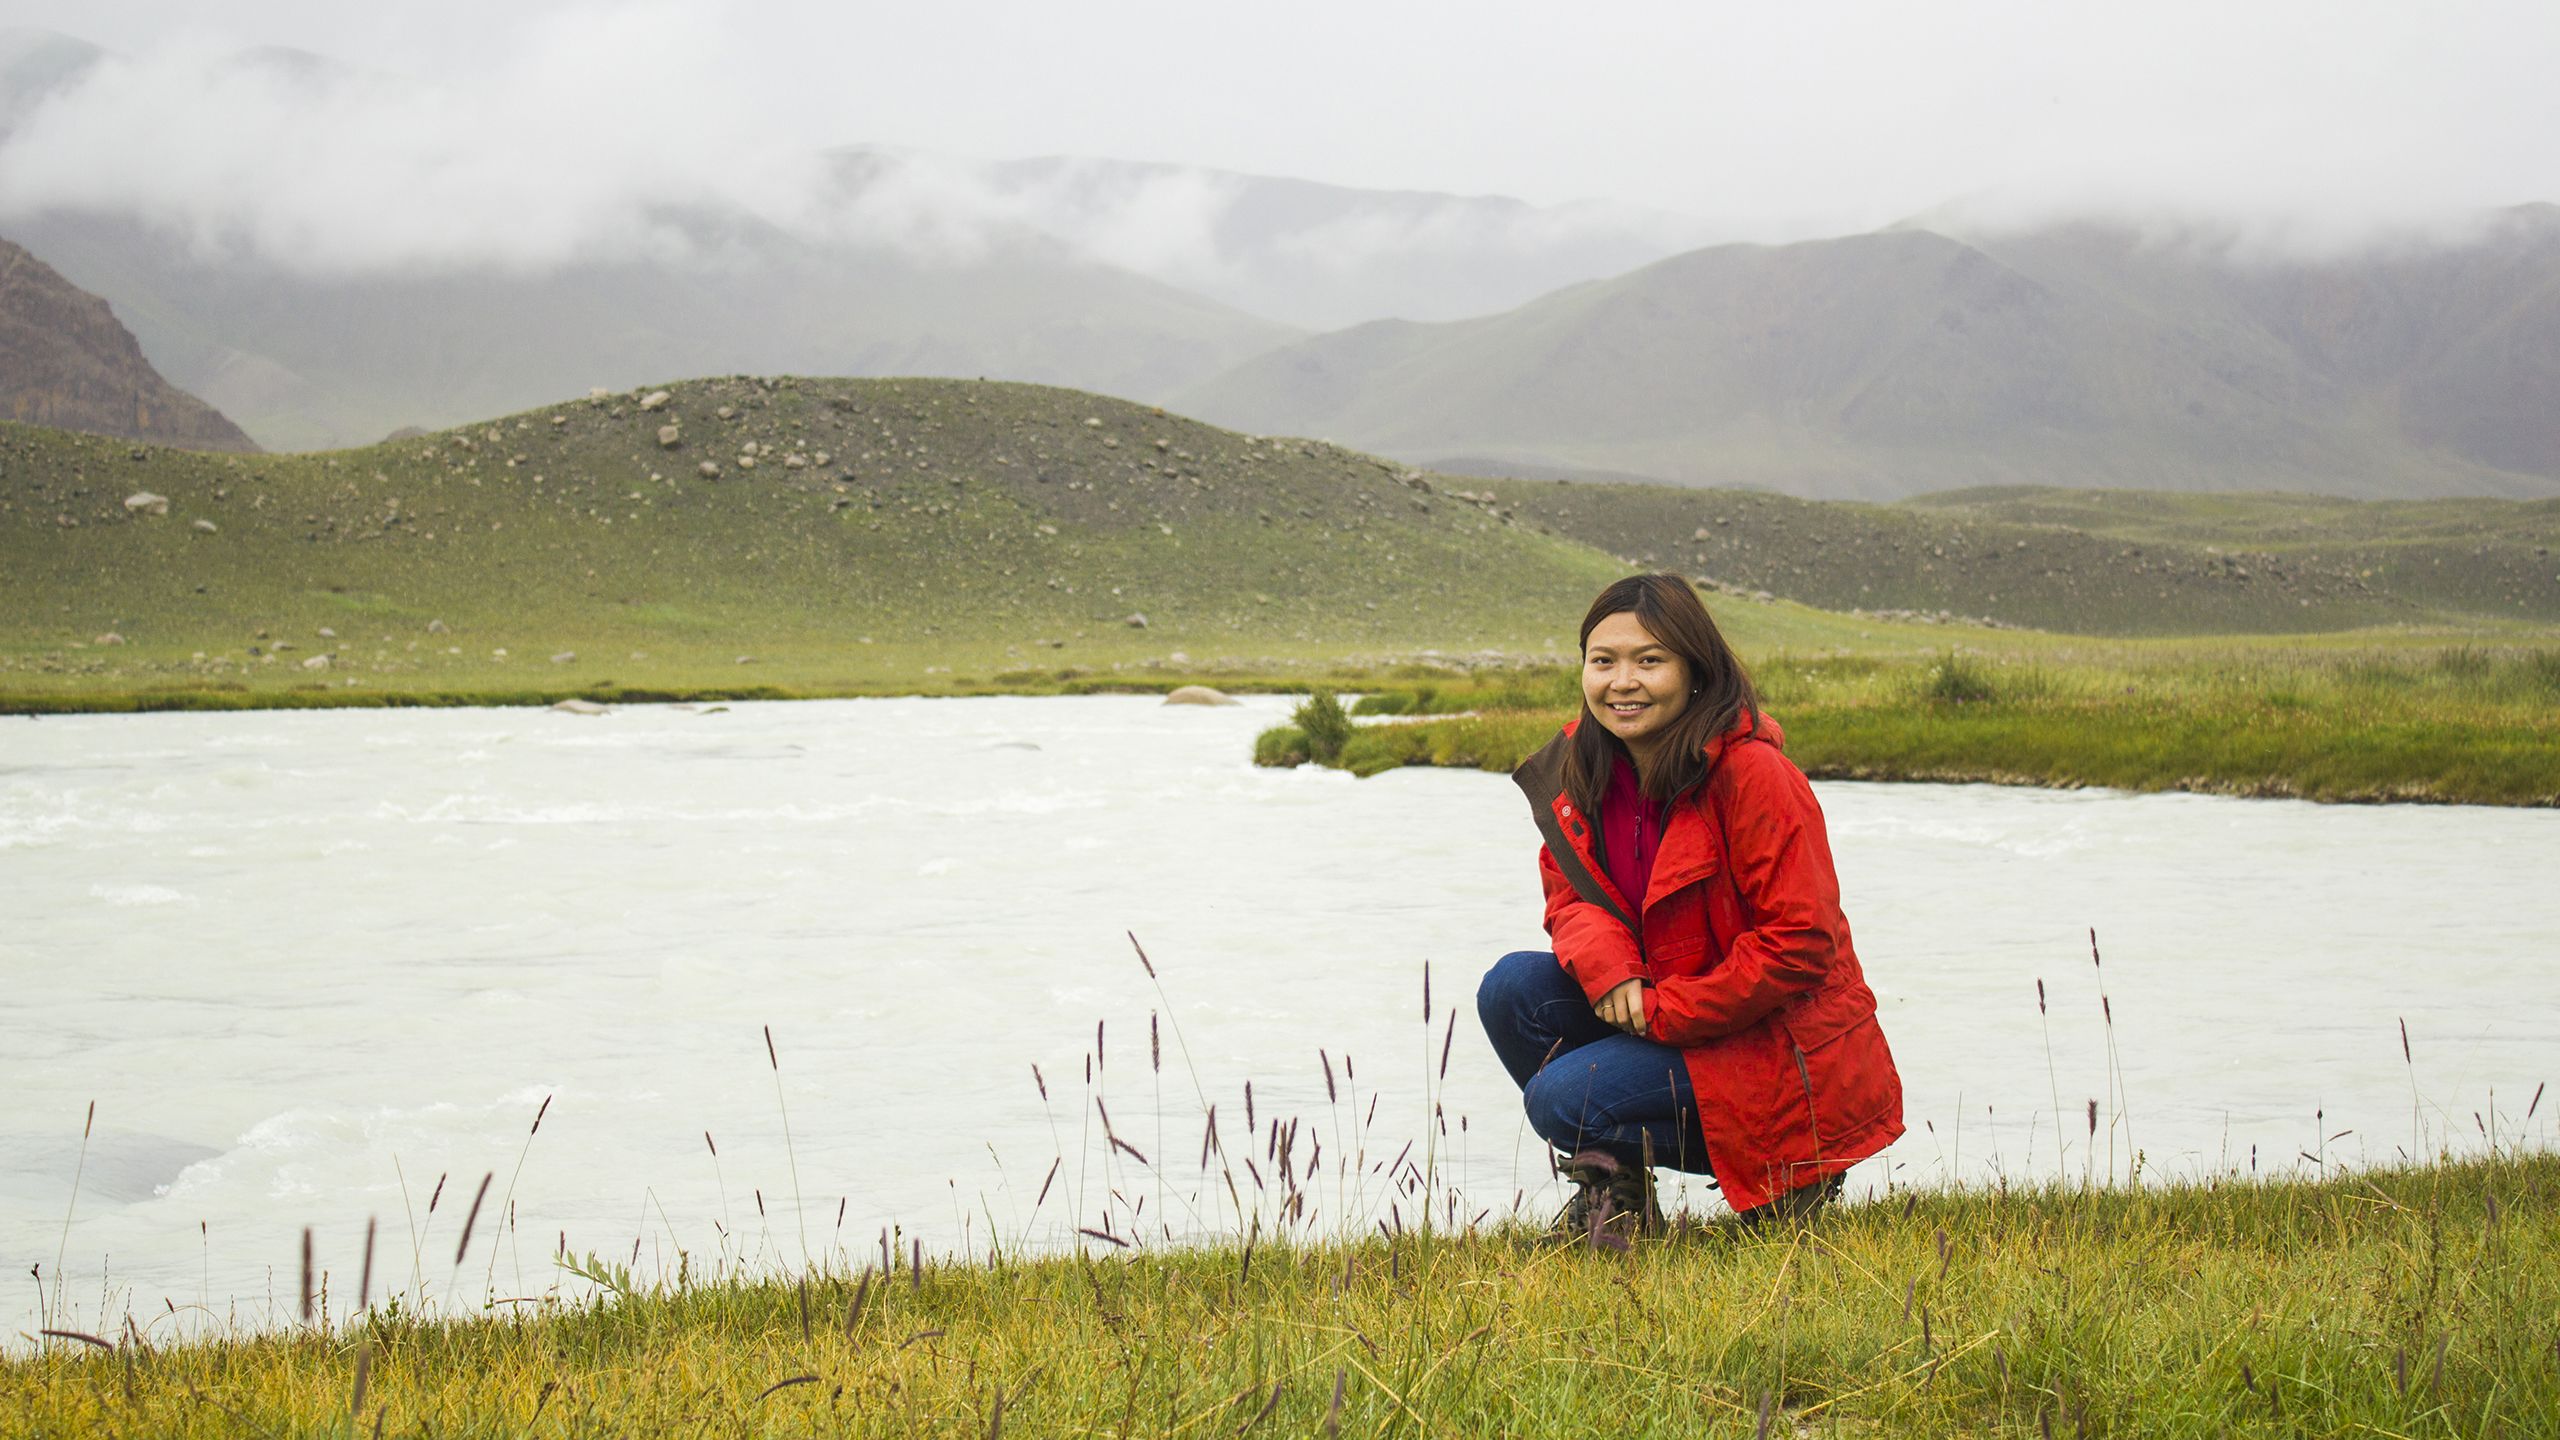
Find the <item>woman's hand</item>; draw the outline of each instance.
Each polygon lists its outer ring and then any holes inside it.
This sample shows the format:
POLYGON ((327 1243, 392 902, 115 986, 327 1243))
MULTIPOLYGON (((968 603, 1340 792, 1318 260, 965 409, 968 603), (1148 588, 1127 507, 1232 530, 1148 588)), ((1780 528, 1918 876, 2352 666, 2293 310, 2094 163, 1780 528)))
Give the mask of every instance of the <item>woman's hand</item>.
POLYGON ((1643 998, 1643 982, 1629 979, 1609 991, 1594 1005, 1594 1011, 1602 1021, 1628 1034, 1642 1038, 1648 1035, 1643 998))

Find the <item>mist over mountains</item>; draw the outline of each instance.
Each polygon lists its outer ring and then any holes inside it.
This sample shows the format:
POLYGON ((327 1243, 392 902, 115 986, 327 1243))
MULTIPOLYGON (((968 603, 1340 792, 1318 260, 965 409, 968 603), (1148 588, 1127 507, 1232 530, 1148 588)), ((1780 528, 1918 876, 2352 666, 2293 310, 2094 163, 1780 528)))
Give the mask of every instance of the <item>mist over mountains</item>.
POLYGON ((1190 167, 1064 156, 994 161, 767 135, 700 120, 752 95, 724 76, 677 105, 609 83, 616 68, 651 74, 686 36, 627 27, 603 35, 539 29, 474 89, 439 88, 287 49, 118 56, 51 32, 0 32, 0 232, 110 304, 161 372, 279 450, 365 444, 400 426, 454 424, 604 388, 720 373, 988 376, 1093 389, 1265 433, 1303 433, 1446 468, 1532 475, 1609 475, 1865 498, 2007 483, 2387 495, 2552 493, 2560 488, 2560 429, 2544 400, 2560 381, 2560 225, 2549 206, 2513 209, 2419 241, 2225 244, 2136 226, 1950 212, 1888 231, 1780 244, 1734 244, 1709 221, 1628 207, 1362 189, 1190 167))

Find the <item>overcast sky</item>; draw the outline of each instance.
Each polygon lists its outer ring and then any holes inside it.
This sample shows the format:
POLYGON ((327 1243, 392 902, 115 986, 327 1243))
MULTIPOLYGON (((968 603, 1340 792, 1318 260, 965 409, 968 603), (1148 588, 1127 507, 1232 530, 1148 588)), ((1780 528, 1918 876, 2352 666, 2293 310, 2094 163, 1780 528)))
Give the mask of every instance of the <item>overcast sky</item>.
POLYGON ((828 0, 654 0, 582 4, 548 0, 218 0, 0 0, 0 23, 65 30, 146 62, 121 91, 51 137, 58 163, 0 170, 0 183, 73 196, 100 167, 160 183, 183 167, 253 193, 337 160, 331 184, 383 186, 484 167, 497 188, 610 190, 651 169, 708 187, 785 182, 792 152, 859 140, 989 157, 1066 153, 1181 162, 1360 185, 1508 194, 1546 203, 1592 196, 1702 215, 1739 239, 1866 229, 1959 200, 1996 210, 2093 209, 2223 216, 2313 235, 2344 235, 2560 194, 2560 3, 2291 1, 1843 0, 1839 3, 1297 3, 1246 6, 1142 0, 874 5, 828 0), (467 105, 297 116, 277 102, 178 78, 227 48, 295 46, 467 95, 467 105))

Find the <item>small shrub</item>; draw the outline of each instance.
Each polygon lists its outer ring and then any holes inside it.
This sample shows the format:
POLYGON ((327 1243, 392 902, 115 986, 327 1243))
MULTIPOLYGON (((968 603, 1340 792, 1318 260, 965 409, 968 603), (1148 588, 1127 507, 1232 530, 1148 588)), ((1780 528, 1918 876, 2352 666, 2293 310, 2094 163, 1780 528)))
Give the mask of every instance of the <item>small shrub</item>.
POLYGON ((2493 658, 2490 652, 2482 648, 2468 645, 2443 648, 2434 656, 2434 669, 2447 677, 2459 680, 2477 680, 2487 676, 2493 667, 2493 658))
POLYGON ((2560 650, 2535 650, 2527 653, 2519 662, 2519 671, 2530 692, 2560 698, 2560 650))
POLYGON ((1292 713, 1292 722, 1303 732, 1309 756, 1320 764, 1333 764, 1353 731, 1352 720, 1332 691, 1318 689, 1292 713))
POLYGON ((1291 768, 1307 762, 1310 757, 1306 734, 1296 726, 1278 726, 1263 732, 1255 739, 1254 764, 1267 767, 1291 768))
POLYGON ((1925 674, 1920 690, 1920 699, 1937 704, 1963 704, 1986 703, 1999 697, 1999 687, 1989 668, 1978 659, 1949 650, 1925 674))

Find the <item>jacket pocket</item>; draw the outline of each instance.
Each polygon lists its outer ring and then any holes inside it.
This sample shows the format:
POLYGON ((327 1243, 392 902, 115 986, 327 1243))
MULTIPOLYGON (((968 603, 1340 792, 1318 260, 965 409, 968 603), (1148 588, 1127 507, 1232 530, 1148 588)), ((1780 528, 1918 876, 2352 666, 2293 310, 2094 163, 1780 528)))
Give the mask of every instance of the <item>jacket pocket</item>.
POLYGON ((1786 1022, 1794 1080, 1805 1105, 1816 1149, 1826 1158, 1839 1158, 1838 1147, 1869 1129, 1890 1111, 1898 1119, 1901 1097, 1899 1080, 1872 1011, 1791 1018, 1786 1022))

